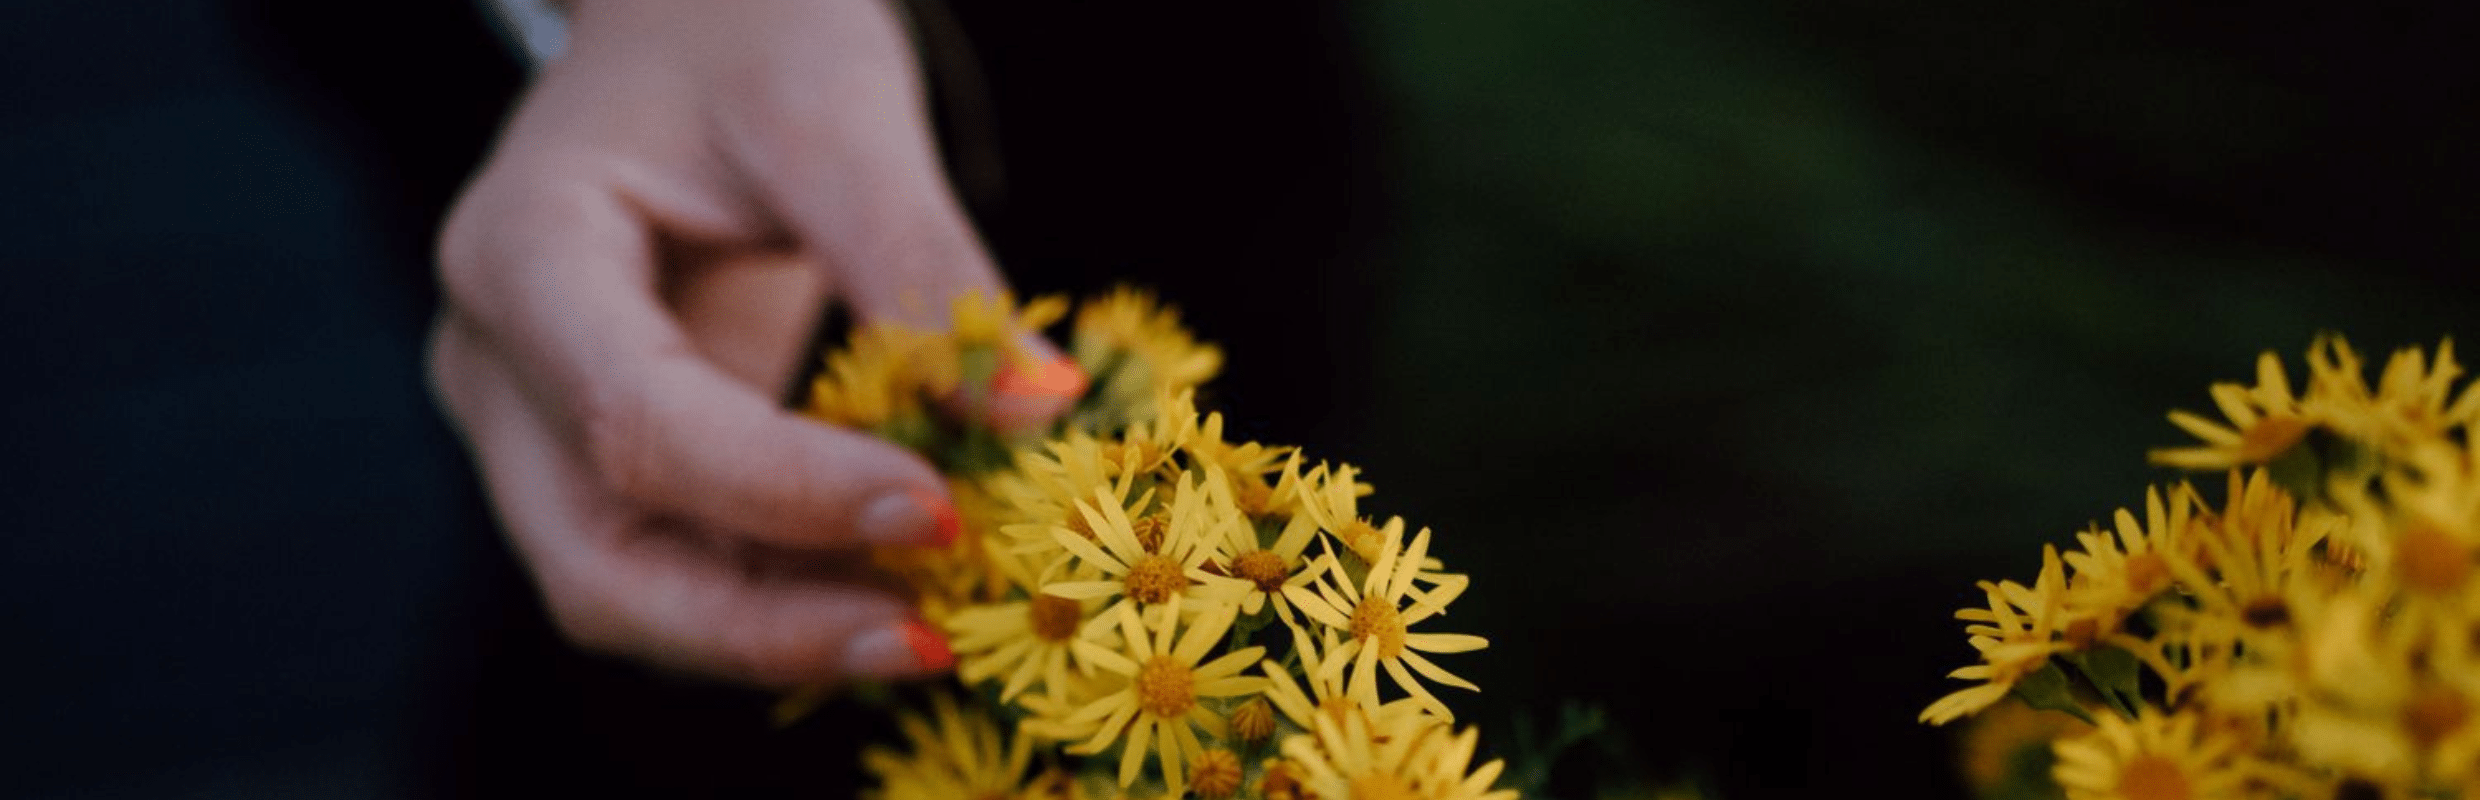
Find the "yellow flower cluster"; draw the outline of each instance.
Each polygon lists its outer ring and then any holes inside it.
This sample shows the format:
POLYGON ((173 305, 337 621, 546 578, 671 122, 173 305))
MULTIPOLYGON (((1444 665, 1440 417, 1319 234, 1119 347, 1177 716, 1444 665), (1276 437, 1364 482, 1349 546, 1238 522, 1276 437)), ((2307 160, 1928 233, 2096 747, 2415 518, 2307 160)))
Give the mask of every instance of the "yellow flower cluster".
MULTIPOLYGON (((981 702, 938 700, 931 714, 903 717, 910 751, 872 750, 865 765, 883 783, 876 797, 1095 797, 1512 799, 1515 792, 1494 789, 1502 764, 1473 765, 1477 732, 1456 729, 1433 685, 1476 689, 1430 657, 1482 649, 1482 637, 1431 630, 1470 582, 1431 555, 1432 532, 1360 510, 1369 489, 1350 465, 1311 462, 1296 448, 1229 440, 1220 413, 1199 413, 1193 390, 1220 367, 1219 351, 1194 341, 1172 313, 1144 294, 1123 288, 1078 308, 1068 351, 1092 383, 1058 430, 1035 441, 1012 442, 1004 462, 942 457, 938 443, 993 441, 988 433, 910 439, 950 471, 964 532, 946 550, 881 553, 880 563, 910 582, 929 621, 948 633, 959 677, 981 702)), ((933 404, 987 390, 992 354, 1066 311, 1049 300, 1012 312, 1003 300, 962 303, 955 335, 870 327, 859 331, 813 387, 811 410, 830 420, 897 433, 934 426, 933 404)))
POLYGON ((1952 674, 1978 683, 1930 704, 1920 719, 1936 725, 1976 714, 2010 696, 2090 722, 2054 742, 2053 781, 2072 800, 2480 796, 2480 583, 2472 566, 2480 548, 2480 389, 2464 385, 2449 342, 2430 355, 2415 347, 2392 355, 2371 385, 2360 357, 2339 338, 2324 337, 2310 347, 2307 385, 2294 388, 2276 355, 2261 357, 2254 385, 2220 384, 2211 389, 2224 420, 2175 411, 2170 420, 2202 442, 2151 454, 2160 465, 2229 472, 2218 507, 2187 482, 2148 492, 2142 515, 2121 509, 2112 528, 2083 531, 2070 553, 2048 548, 2034 584, 1983 582, 1987 604, 1957 612, 1981 660, 1952 674))

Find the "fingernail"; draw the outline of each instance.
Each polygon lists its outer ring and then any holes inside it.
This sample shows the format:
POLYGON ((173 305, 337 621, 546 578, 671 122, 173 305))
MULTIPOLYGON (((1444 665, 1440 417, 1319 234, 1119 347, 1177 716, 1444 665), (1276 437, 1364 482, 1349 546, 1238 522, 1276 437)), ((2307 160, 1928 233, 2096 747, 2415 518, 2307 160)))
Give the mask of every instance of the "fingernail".
POLYGON ((1088 385, 1088 375, 1071 360, 1063 356, 1055 355, 1043 360, 1013 362, 994 377, 992 385, 994 394, 1023 398, 1053 398, 1070 399, 1082 396, 1088 385))
POLYGON ((955 658, 944 637, 921 620, 917 619, 868 631, 856 636, 848 643, 845 655, 845 668, 848 674, 859 676, 894 676, 945 670, 953 666, 955 658))
POLYGON ((943 548, 953 543, 960 534, 960 519, 952 503, 931 491, 915 487, 889 493, 869 502, 858 521, 863 538, 878 544, 943 548))

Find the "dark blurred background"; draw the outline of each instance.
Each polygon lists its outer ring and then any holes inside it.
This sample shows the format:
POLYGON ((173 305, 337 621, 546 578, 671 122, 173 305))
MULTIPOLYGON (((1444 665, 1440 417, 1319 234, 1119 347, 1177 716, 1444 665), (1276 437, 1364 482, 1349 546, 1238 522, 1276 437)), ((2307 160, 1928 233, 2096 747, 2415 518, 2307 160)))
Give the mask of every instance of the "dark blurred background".
MULTIPOLYGON (((1476 581, 1447 624, 1494 638, 1494 649, 1443 661, 1486 689, 1452 701, 1500 753, 1567 699, 1605 707, 1615 729, 1558 762, 1558 797, 1635 781, 1696 780, 1731 799, 1884 788, 1959 797, 1943 733, 1911 721, 1971 655, 1950 615, 1980 578, 2029 576, 2038 552, 2171 475, 2143 464, 2143 449, 2181 441, 2160 414, 2329 329, 2372 351, 2472 336, 2480 244, 2475 71, 2460 49, 2479 12, 2464 4, 1812 2, 1274 2, 1233 9, 957 0, 930 36, 949 58, 938 81, 945 130, 993 247, 1023 288, 1082 291, 1127 278, 1158 287, 1232 357, 1214 398, 1250 435, 1366 466, 1377 508, 1438 529, 1437 552, 1476 581)), ((469 5, 186 0, 99 4, 28 0, 0 9, 0 236, 7 264, 6 565, 10 746, 0 784, 25 797, 408 797, 559 793, 697 796, 847 795, 861 716, 835 713, 780 733, 764 725, 766 698, 577 655, 552 639, 422 388, 419 339, 431 307, 429 235, 521 84, 522 69, 469 5)))

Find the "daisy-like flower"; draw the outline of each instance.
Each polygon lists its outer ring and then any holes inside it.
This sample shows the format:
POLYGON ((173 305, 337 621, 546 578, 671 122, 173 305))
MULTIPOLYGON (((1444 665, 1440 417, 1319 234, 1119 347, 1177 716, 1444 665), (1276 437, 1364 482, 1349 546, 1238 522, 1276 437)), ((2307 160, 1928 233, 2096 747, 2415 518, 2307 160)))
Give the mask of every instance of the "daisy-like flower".
POLYGON ((1040 331, 1063 317, 1068 309, 1065 299, 1057 296, 1037 297, 1019 308, 1008 291, 965 294, 951 301, 952 338, 958 351, 969 353, 978 350, 996 353, 1008 365, 1030 364, 1033 355, 1023 342, 1023 336, 1040 331))
POLYGON ((1227 732, 1225 721, 1201 703, 1202 699, 1241 696, 1262 691, 1265 679, 1238 674, 1265 654, 1263 647, 1240 648, 1200 663, 1223 639, 1235 617, 1231 607, 1204 611, 1182 629, 1175 596, 1159 630, 1149 630, 1132 606, 1119 606, 1113 613, 1125 643, 1117 651, 1079 639, 1078 656, 1120 680, 1118 688, 1057 719, 1035 718, 1023 724, 1047 737, 1085 739, 1067 750, 1085 756, 1105 751, 1117 742, 1123 749, 1117 777, 1122 788, 1134 783, 1148 753, 1159 753, 1158 763, 1173 797, 1185 786, 1183 771, 1191 756, 1203 751, 1196 728, 1220 740, 1227 732))
POLYGON ((2413 448, 2403 454, 2404 468, 2389 470, 2382 479, 2383 499, 2348 501, 2354 520, 2370 523, 2357 530, 2359 543, 2365 545, 2375 568, 2391 573, 2399 585, 2425 598, 2446 598, 2464 595, 2473 573, 2475 555, 2480 555, 2480 464, 2474 451, 2442 444, 2413 448))
POLYGON ((1113 608, 1086 628, 1092 635, 1121 608, 1177 608, 1170 600, 1184 597, 1192 600, 1192 608, 1234 607, 1251 587, 1246 582, 1206 571, 1203 564, 1221 554, 1216 544, 1224 538, 1221 526, 1247 524, 1235 509, 1214 504, 1195 476, 1175 493, 1157 546, 1147 547, 1124 509, 1105 492, 1097 492, 1092 502, 1079 502, 1078 514, 1095 535, 1091 542, 1067 527, 1053 527, 1052 539, 1098 576, 1047 583, 1043 593, 1072 600, 1113 598, 1113 608))
POLYGON ((826 357, 825 369, 812 380, 805 410, 812 416, 849 427, 879 432, 906 441, 905 432, 928 425, 924 398, 954 392, 960 381, 956 359, 930 334, 893 326, 872 326, 855 331, 845 346, 826 357))
POLYGON ((2303 757, 2353 774, 2400 786, 2454 784, 2474 780, 2480 764, 2480 657, 2475 657, 2469 620, 2447 610, 2418 604, 2392 609, 2369 592, 2349 592, 2304 626, 2301 657, 2307 688, 2292 727, 2292 737, 2303 757))
MULTIPOLYGON (((1222 525, 1221 549, 1229 558, 1220 564, 1223 572, 1248 584, 1248 591, 1240 600, 1244 613, 1257 614, 1271 601, 1280 618, 1290 623, 1294 618, 1284 592, 1288 587, 1305 585, 1316 578, 1317 572, 1308 568, 1305 551, 1318 532, 1318 524, 1305 515, 1293 515, 1286 522, 1271 544, 1265 544, 1256 525, 1222 525)), ((1230 482, 1223 479, 1220 468, 1209 463, 1207 485, 1209 492, 1226 493, 1232 491, 1230 482)), ((1299 462, 1296 453, 1285 468, 1283 484, 1290 485, 1299 462)))
POLYGON ((1452 734, 1443 720, 1416 715, 1379 723, 1353 714, 1339 719, 1321 716, 1311 734, 1289 737, 1281 747, 1287 762, 1296 772, 1303 795, 1324 798, 1383 798, 1387 800, 1516 800, 1517 791, 1491 789, 1504 769, 1503 761, 1493 761, 1471 770, 1470 763, 1477 745, 1477 731, 1471 728, 1452 734))
POLYGON ((1981 654, 1982 662, 1950 672, 1949 678, 1985 681, 1980 685, 1956 691, 1929 705, 1918 719, 1935 726, 1977 713, 2005 697, 2020 679, 2045 667, 2051 655, 2070 648, 2057 638, 2058 620, 2063 616, 2064 574, 2055 546, 2044 546, 2044 566, 2034 585, 2028 588, 2012 581, 1979 583, 1987 598, 1988 607, 1959 609, 1955 618, 1976 623, 1966 628, 1970 645, 1981 654))
POLYGON ((2459 402, 2453 397, 2451 389, 2463 370, 2454 358, 2452 340, 2442 340, 2433 359, 2426 359, 2420 347, 2410 347, 2396 351, 2382 370, 2371 402, 2390 429, 2381 433, 2397 440, 2433 440, 2442 436, 2457 416, 2450 407, 2480 403, 2468 390, 2459 402))
POLYGON ((1037 450, 1028 448, 1016 454, 1016 469, 995 474, 987 480, 991 493, 1002 499, 1006 510, 1000 532, 1016 543, 1019 552, 1061 555, 1052 538, 1052 528, 1064 526, 1082 538, 1093 539, 1094 531, 1076 508, 1078 503, 1105 495, 1124 512, 1151 505, 1151 494, 1133 496, 1137 474, 1125 464, 1111 460, 1111 445, 1081 433, 1072 433, 1037 450))
POLYGON ((2240 752, 2236 738, 2206 727, 2198 714, 2182 713, 2167 716, 2147 706, 2132 723, 2114 714, 2100 714, 2096 730, 2084 737, 2061 740, 2053 746, 2058 760, 2052 774, 2070 800, 2191 800, 2237 796, 2247 784, 2253 759, 2240 752))
POLYGON ((2234 383, 2216 383, 2210 388, 2213 399, 2229 423, 2225 425, 2187 411, 2174 410, 2168 415, 2171 422, 2204 442, 2202 446, 2151 450, 2150 459, 2154 464, 2199 470, 2216 470, 2268 462, 2300 442, 2315 424, 2294 393, 2278 356, 2268 350, 2257 359, 2257 384, 2252 387, 2234 383))
POLYGON ((2199 525, 2188 541, 2201 551, 2203 562, 2214 565, 2212 577, 2207 578, 2172 553, 2171 564, 2195 609, 2192 613, 2177 607, 2164 609, 2170 617, 2190 613, 2218 616, 2236 623, 2254 641, 2267 641, 2262 633, 2286 628, 2291 620, 2291 583, 2313 576, 2317 546, 2340 525, 2339 518, 2324 514, 2298 515, 2296 503, 2272 483, 2266 471, 2260 469, 2244 481, 2236 471, 2230 474, 2226 510, 2209 525, 2199 525))
POLYGON ((2037 750, 2044 758, 2056 740, 2084 734, 2092 730, 2091 726, 2068 715, 2037 709, 2020 702, 2004 702, 1993 706, 1967 723, 1957 745, 1957 761, 1966 782, 1978 797, 1999 797, 2002 785, 2013 777, 2029 751, 2037 750))
POLYGON ((1078 310, 1069 347, 1074 358, 1093 378, 1093 391, 1075 419, 1079 426, 1103 430, 1148 419, 1149 404, 1161 393, 1176 393, 1194 388, 1214 376, 1223 360, 1218 348, 1195 341, 1171 309, 1156 302, 1150 294, 1122 286, 1101 297, 1087 300, 1078 310))
POLYGON ((1211 467, 1231 489, 1238 508, 1249 518, 1258 519, 1290 515, 1298 501, 1299 483, 1296 472, 1286 471, 1270 484, 1265 476, 1287 466, 1297 468, 1296 448, 1269 446, 1256 442, 1230 443, 1223 438, 1223 417, 1219 412, 1207 414, 1185 446, 1192 467, 1211 467))
POLYGON ((1073 652, 1071 644, 1085 624, 1103 604, 1097 599, 1073 600, 1041 593, 1032 566, 1017 554, 995 553, 993 563, 1012 585, 1026 591, 1026 599, 970 606, 956 611, 942 620, 958 658, 958 676, 969 685, 1001 679, 1001 700, 1012 701, 1028 689, 1038 685, 1054 700, 1064 700, 1070 686, 1068 678, 1073 652))
POLYGON ((1385 544, 1391 540, 1400 540, 1405 524, 1399 516, 1380 526, 1358 512, 1358 498, 1370 493, 1371 487, 1358 481, 1355 468, 1348 464, 1339 464, 1330 469, 1322 464, 1310 473, 1301 500, 1301 510, 1365 562, 1374 562, 1385 544))
POLYGON ((863 767, 880 782, 879 788, 861 795, 869 800, 950 800, 954 798, 1013 798, 1046 796, 1031 790, 1041 781, 1027 777, 1031 759, 1031 738, 1003 735, 994 719, 985 713, 967 714, 946 694, 934 694, 929 718, 908 711, 897 718, 910 750, 902 753, 882 747, 871 747, 862 754, 863 767))
POLYGON ((2387 360, 2373 389, 2365 380, 2363 361, 2339 336, 2320 337, 2308 354, 2312 372, 2307 402, 2330 419, 2328 424, 2347 436, 2390 450, 2406 444, 2439 439, 2448 429, 2480 409, 2480 394, 2467 390, 2458 398, 2452 394, 2453 384, 2463 371, 2454 358, 2451 340, 2442 341, 2433 361, 2418 346, 2398 350, 2387 360))
POLYGON ((1432 713, 1451 722, 1452 712, 1414 678, 1413 673, 1441 684, 1478 692, 1478 687, 1432 663, 1420 653, 1462 653, 1487 647, 1487 639, 1467 634, 1413 633, 1408 628, 1439 614, 1469 585, 1466 576, 1435 574, 1419 568, 1426 558, 1431 532, 1423 528, 1408 548, 1402 547, 1399 530, 1387 539, 1361 583, 1355 588, 1343 566, 1330 552, 1323 559, 1327 579, 1284 589, 1288 600, 1305 615, 1348 636, 1348 640, 1328 653, 1328 660, 1313 679, 1336 680, 1350 664, 1349 694, 1368 708, 1379 707, 1376 674, 1381 666, 1409 696, 1432 713), (1430 592, 1415 594, 1415 580, 1433 582, 1430 592))
POLYGON ((1379 706, 1365 706, 1351 695, 1341 676, 1319 677, 1329 674, 1323 667, 1340 647, 1340 641, 1334 629, 1322 629, 1323 646, 1305 629, 1293 624, 1293 643, 1309 688, 1305 691, 1293 678, 1291 671, 1270 660, 1260 666, 1270 684, 1262 696, 1294 724, 1305 730, 1314 730, 1320 715, 1339 721, 1346 716, 1369 716, 1383 728, 1391 727, 1399 716, 1425 714, 1418 701, 1407 697, 1379 706))
POLYGON ((2173 488, 2166 499, 2158 488, 2147 488, 2144 519, 2140 523, 2130 510, 2122 508, 2115 513, 2116 537, 2099 528, 2076 534, 2082 550, 2064 555, 2065 564, 2074 570, 2065 602, 2072 619, 2061 631, 2079 649, 2115 632, 2125 617, 2180 580, 2202 580, 2192 557, 2194 529, 2198 527, 2197 498, 2192 487, 2182 483, 2173 488))

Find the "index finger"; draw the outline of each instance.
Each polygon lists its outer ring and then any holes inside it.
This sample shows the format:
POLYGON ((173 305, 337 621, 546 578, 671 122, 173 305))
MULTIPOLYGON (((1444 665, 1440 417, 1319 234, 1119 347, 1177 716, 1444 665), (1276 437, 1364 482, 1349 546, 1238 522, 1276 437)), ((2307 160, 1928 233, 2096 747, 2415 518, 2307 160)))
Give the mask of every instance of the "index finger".
POLYGON ((944 543, 955 534, 955 516, 939 477, 924 460, 882 440, 796 416, 703 358, 658 296, 652 232, 616 189, 582 180, 486 174, 453 217, 440 249, 448 299, 492 348, 512 362, 530 399, 606 488, 641 507, 681 514, 705 525, 788 546, 944 543))

